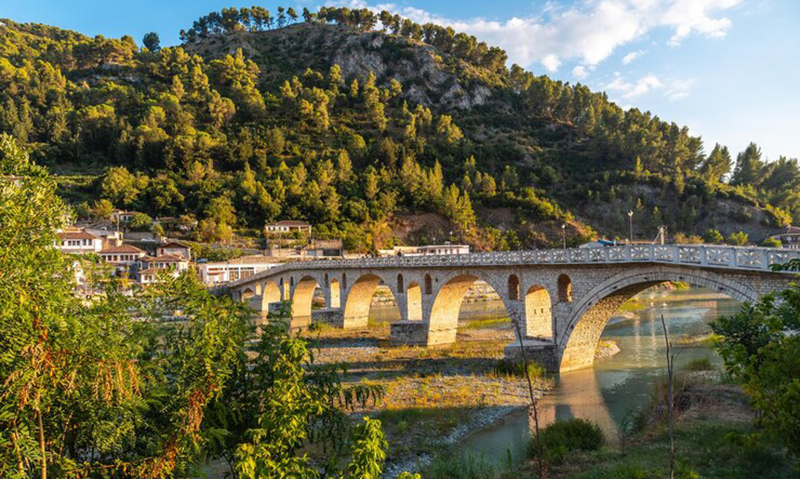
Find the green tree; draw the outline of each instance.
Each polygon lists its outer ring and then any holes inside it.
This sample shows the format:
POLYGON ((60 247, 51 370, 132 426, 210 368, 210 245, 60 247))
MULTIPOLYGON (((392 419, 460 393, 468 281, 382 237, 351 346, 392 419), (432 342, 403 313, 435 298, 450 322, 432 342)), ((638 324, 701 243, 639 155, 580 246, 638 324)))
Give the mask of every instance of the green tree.
POLYGON ((748 234, 742 231, 737 232, 733 232, 728 236, 726 240, 729 244, 737 246, 744 246, 749 242, 749 238, 748 234))
POLYGON ((753 406, 759 411, 758 421, 763 428, 763 435, 779 440, 786 446, 789 453, 796 456, 800 453, 800 418, 797 414, 797 402, 800 395, 800 336, 794 334, 800 327, 800 285, 796 284, 785 290, 765 296, 754 304, 745 304, 737 314, 720 318, 712 323, 712 330, 722 338, 715 346, 724 360, 726 369, 731 376, 742 385, 752 401, 753 406))
POLYGON ((128 227, 133 231, 149 231, 153 225, 152 217, 140 212, 135 212, 132 217, 128 223, 128 227))
POLYGON ((147 49, 152 52, 156 52, 160 50, 160 39, 158 34, 154 32, 149 32, 144 35, 142 42, 147 49))
POLYGON ((725 242, 724 237, 721 232, 715 229, 710 229, 704 234, 704 239, 706 243, 715 244, 721 244, 725 242))
POLYGON ((703 163, 700 169, 701 175, 708 181, 714 183, 721 182, 726 175, 730 173, 733 163, 727 147, 716 144, 714 148, 703 163))
POLYGON ((731 180, 731 185, 757 185, 760 179, 764 164, 761 159, 761 150, 756 144, 751 142, 744 151, 738 154, 736 164, 731 180))

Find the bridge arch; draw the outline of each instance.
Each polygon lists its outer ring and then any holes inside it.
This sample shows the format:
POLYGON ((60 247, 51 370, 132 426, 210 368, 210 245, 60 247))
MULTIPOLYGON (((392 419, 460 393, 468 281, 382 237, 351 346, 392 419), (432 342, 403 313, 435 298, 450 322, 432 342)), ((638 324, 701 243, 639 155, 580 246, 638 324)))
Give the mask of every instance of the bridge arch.
POLYGON ((552 303, 550 294, 546 288, 539 284, 534 284, 528 288, 524 298, 525 323, 526 329, 525 333, 527 337, 534 337, 540 339, 553 340, 553 326, 552 303))
POLYGON ((421 321, 423 315, 422 290, 419 283, 411 281, 406 292, 406 319, 412 321, 421 321))
POLYGON ((557 282, 558 290, 558 298, 559 302, 564 303, 568 303, 572 302, 572 282, 570 276, 564 273, 559 275, 557 282))
POLYGON ((315 290, 320 286, 319 282, 314 277, 310 276, 303 276, 299 281, 295 282, 294 277, 290 278, 290 285, 293 285, 291 311, 292 309, 292 319, 295 320, 299 319, 306 320, 310 323, 310 319, 312 314, 312 307, 315 290))
POLYGON ((593 288, 574 305, 568 320, 558 332, 559 369, 563 372, 593 365, 595 348, 608 321, 624 302, 648 288, 668 281, 689 283, 693 285, 713 289, 726 294, 734 299, 745 302, 756 302, 760 295, 755 290, 737 281, 708 270, 694 270, 683 268, 654 267, 623 272, 607 279, 593 288))
POLYGON ((347 295, 344 304, 343 321, 346 328, 367 327, 369 315, 374 295, 379 285, 384 284, 388 288, 396 301, 397 295, 392 283, 373 273, 365 273, 355 280, 347 291, 347 295))
POLYGON ((262 302, 261 311, 269 312, 269 303, 277 303, 281 302, 282 298, 281 292, 279 287, 277 283, 273 281, 266 281, 261 288, 261 296, 262 302))
POLYGON ((341 289, 339 280, 336 278, 332 278, 328 287, 329 291, 329 302, 328 307, 337 309, 341 307, 341 289))
POLYGON ((443 285, 437 288, 433 302, 430 306, 428 344, 447 344, 455 342, 457 334, 458 322, 461 306, 468 290, 475 282, 480 280, 485 282, 497 293, 509 315, 513 318, 514 309, 508 298, 507 292, 504 288, 505 277, 496 281, 492 276, 483 274, 478 270, 473 272, 456 272, 446 276, 439 283, 443 285))
POLYGON ((241 294, 241 300, 244 302, 255 296, 255 292, 250 288, 245 288, 241 294))

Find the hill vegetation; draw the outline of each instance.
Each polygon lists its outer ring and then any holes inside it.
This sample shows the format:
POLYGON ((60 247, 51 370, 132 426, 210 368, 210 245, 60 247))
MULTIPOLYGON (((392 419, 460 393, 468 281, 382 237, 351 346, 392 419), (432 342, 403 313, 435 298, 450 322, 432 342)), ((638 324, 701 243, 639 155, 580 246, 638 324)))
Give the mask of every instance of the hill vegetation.
POLYGON ((129 35, 119 39, 93 38, 54 27, 3 20, 0 29, 0 129, 26 144, 35 158, 60 176, 61 193, 82 216, 107 216, 113 208, 135 209, 153 216, 178 216, 188 224, 198 219, 198 239, 227 240, 235 232, 255 234, 267 220, 306 219, 314 224, 316 237, 342 237, 348 250, 369 251, 403 241, 450 240, 469 242, 481 250, 560 245, 561 223, 567 224, 567 240, 574 244, 599 234, 627 236, 627 210, 634 211, 637 235, 651 237, 660 225, 690 235, 717 228, 726 236, 741 229, 757 240, 800 217, 800 170, 794 158, 765 163, 755 143, 733 158, 728 149, 717 144, 706 154, 702 141, 685 128, 636 109, 624 110, 587 87, 562 83, 506 64, 506 53, 465 34, 432 24, 420 25, 387 12, 324 7, 316 13, 279 8, 276 16, 258 7, 212 12, 181 33, 184 45, 160 49, 157 34, 146 34, 143 49, 129 35), (435 230, 411 230, 403 237, 392 231, 420 213, 434 213, 442 219, 435 230))

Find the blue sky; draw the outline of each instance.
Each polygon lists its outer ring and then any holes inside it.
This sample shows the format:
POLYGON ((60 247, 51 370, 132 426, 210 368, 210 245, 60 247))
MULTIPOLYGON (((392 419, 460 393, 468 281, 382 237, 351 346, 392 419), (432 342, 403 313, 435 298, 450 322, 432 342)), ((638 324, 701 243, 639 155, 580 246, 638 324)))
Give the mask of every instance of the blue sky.
MULTIPOLYGON (((449 25, 507 50, 511 60, 539 74, 545 73, 556 79, 587 84, 594 90, 603 90, 622 106, 650 110, 660 118, 689 126, 693 134, 702 136, 708 152, 716 141, 729 146, 734 153, 742 150, 750 140, 759 144, 767 158, 776 160, 779 155, 800 158, 800 0, 585 0, 563 1, 500 0, 399 0, 389 3, 379 1, 343 0, 332 4, 392 10, 420 22, 429 21, 449 25)), ((199 0, 190 1, 0 0, 0 17, 50 24, 91 34, 115 37, 130 33, 138 42, 145 32, 157 31, 165 45, 178 43, 177 32, 202 15, 222 7, 248 5, 259 2, 199 0)), ((277 5, 316 8, 323 3, 316 1, 260 3, 273 11, 277 5)))

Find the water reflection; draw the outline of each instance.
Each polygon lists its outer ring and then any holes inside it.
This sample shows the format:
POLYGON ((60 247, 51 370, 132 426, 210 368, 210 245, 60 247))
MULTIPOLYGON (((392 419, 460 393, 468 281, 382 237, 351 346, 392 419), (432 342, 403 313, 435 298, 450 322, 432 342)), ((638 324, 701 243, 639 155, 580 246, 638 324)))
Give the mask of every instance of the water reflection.
MULTIPOLYGON (((691 288, 686 290, 649 293, 638 297, 649 308, 632 313, 632 318, 622 320, 608 326, 603 334, 603 338, 617 340, 622 351, 616 356, 598 361, 593 368, 565 373, 559 376, 557 387, 540 401, 540 424, 547 424, 554 420, 576 417, 588 419, 597 423, 612 442, 618 439, 620 425, 625 423, 630 415, 651 400, 654 384, 665 376, 665 344, 660 318, 663 313, 671 338, 704 334, 710 331, 709 322, 721 315, 731 314, 738 310, 740 303, 710 290, 691 288)), ((503 423, 472 435, 463 442, 464 450, 498 461, 506 460, 509 449, 514 456, 521 454, 529 436, 529 424, 527 411, 508 416, 503 423)), ((720 360, 713 350, 704 347, 676 349, 676 368, 680 371, 689 361, 707 357, 713 364, 719 364, 720 360)))

